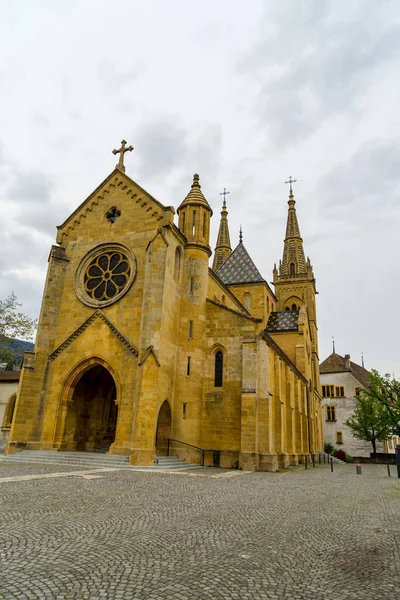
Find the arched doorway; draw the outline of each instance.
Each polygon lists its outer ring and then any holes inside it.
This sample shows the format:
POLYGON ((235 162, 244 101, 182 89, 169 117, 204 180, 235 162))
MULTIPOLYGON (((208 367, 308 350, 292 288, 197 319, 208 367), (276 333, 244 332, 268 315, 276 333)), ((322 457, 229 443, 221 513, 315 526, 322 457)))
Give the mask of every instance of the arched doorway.
POLYGON ((160 409, 157 422, 156 437, 156 452, 157 456, 166 456, 168 448, 168 440, 171 435, 171 410, 169 404, 167 400, 165 400, 162 405, 160 409))
POLYGON ((78 451, 90 451, 107 452, 114 441, 116 432, 118 412, 116 401, 116 387, 113 377, 105 367, 100 364, 96 364, 84 371, 81 377, 75 385, 69 404, 64 436, 64 448, 74 448, 78 451))

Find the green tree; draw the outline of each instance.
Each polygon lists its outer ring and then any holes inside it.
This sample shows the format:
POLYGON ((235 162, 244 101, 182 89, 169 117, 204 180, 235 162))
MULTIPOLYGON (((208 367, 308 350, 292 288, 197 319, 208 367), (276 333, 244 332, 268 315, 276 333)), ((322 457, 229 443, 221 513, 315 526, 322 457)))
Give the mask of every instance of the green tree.
POLYGON ((385 440, 392 436, 392 431, 390 414, 385 404, 375 398, 366 388, 362 388, 358 397, 356 407, 353 414, 344 424, 352 430, 352 434, 358 439, 371 442, 373 451, 376 455, 376 442, 385 440))
POLYGON ((372 370, 369 374, 370 380, 370 384, 369 388, 361 388, 360 392, 362 396, 371 398, 385 407, 387 412, 391 428, 391 435, 400 436, 400 381, 396 380, 394 376, 389 374, 381 375, 376 370, 372 370))
POLYGON ((11 366, 21 358, 22 351, 15 338, 28 340, 33 338, 34 331, 38 322, 30 318, 18 310, 22 304, 18 303, 16 295, 12 292, 5 300, 0 300, 0 362, 4 362, 11 366))

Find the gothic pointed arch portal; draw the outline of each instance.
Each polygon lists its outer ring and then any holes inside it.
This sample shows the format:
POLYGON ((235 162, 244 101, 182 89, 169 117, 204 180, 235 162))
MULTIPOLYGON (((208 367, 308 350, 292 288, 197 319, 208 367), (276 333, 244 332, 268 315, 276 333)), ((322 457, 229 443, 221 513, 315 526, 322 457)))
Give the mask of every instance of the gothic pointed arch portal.
POLYGON ((104 361, 93 359, 86 364, 79 365, 75 371, 68 377, 61 401, 56 438, 56 447, 66 450, 108 452, 116 436, 118 414, 117 393, 117 387, 111 370, 104 361))
POLYGON ((156 447, 156 456, 166 456, 168 448, 168 440, 171 436, 171 427, 172 423, 171 410, 170 406, 167 400, 165 400, 162 405, 160 409, 157 421, 156 434, 156 439, 155 443, 156 447))

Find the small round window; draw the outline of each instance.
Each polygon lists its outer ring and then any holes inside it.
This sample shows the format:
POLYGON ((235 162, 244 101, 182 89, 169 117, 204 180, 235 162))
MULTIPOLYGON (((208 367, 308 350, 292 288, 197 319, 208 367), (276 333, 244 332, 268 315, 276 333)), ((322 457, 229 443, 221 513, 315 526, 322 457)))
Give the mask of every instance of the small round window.
POLYGON ((136 275, 136 262, 133 253, 126 247, 118 244, 110 245, 104 244, 91 251, 83 260, 78 268, 75 280, 75 286, 76 292, 81 301, 90 306, 102 307, 110 304, 118 299, 127 292, 136 275))

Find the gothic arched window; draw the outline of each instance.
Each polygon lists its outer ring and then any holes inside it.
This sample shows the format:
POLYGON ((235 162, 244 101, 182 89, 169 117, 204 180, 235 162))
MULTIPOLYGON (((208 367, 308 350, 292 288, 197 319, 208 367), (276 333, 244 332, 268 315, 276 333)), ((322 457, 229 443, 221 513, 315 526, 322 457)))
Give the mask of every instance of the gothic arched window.
POLYGON ((223 381, 223 355, 222 351, 217 351, 215 355, 215 365, 214 386, 217 387, 222 387, 223 381))
POLYGON ((291 311, 292 309, 292 311, 296 311, 297 309, 297 307, 295 303, 293 304, 292 305, 291 311))
POLYGON ((289 268, 290 275, 295 275, 295 263, 293 262, 291 262, 289 268))

